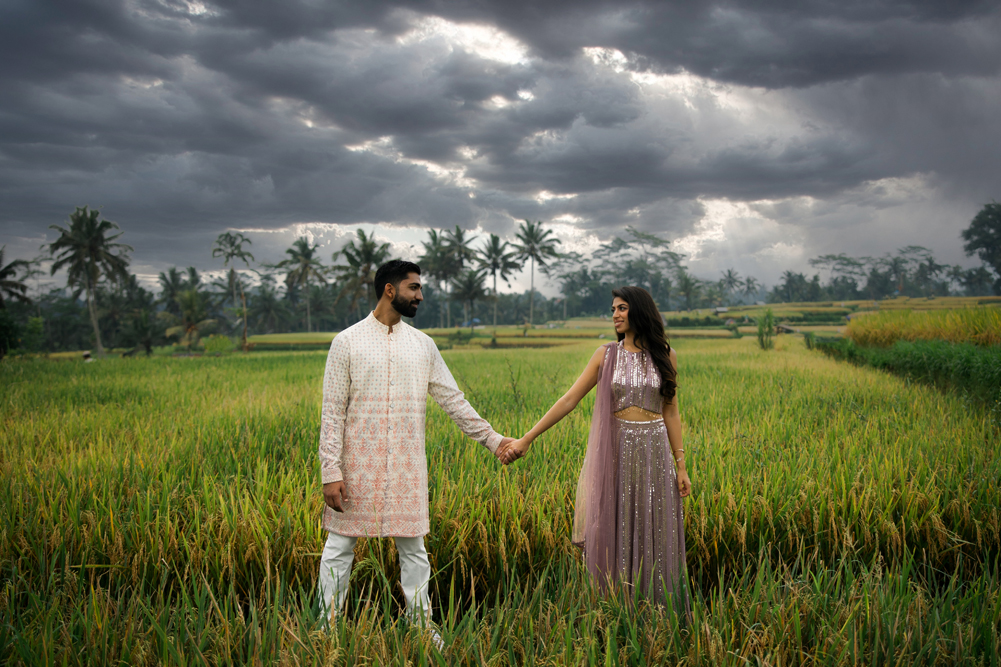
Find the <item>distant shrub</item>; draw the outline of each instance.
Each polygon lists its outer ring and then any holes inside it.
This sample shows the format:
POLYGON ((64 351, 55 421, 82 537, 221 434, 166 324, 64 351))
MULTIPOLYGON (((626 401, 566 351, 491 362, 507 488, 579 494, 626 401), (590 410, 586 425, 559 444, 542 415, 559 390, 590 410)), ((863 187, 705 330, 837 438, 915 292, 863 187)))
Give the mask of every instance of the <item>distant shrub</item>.
POLYGON ((206 354, 219 354, 231 352, 235 349, 236 345, 234 341, 229 336, 217 335, 215 334, 203 339, 202 343, 206 354))
POLYGON ((466 345, 473 339, 474 335, 473 333, 462 330, 458 330, 449 334, 448 338, 448 342, 450 346, 466 345))
POLYGON ((775 327, 775 319, 771 309, 769 308, 763 314, 758 317, 757 326, 758 324, 757 336, 759 347, 763 350, 771 350, 774 346, 774 342, 773 338, 776 332, 775 327))

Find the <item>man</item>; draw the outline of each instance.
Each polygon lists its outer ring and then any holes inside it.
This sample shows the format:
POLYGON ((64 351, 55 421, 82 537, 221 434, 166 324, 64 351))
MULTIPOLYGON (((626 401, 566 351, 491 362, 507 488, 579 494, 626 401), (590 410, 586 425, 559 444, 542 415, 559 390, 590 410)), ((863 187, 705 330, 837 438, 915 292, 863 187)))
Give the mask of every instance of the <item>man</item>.
POLYGON ((329 534, 321 559, 319 583, 321 609, 331 618, 342 608, 353 560, 353 550, 358 537, 394 536, 401 563, 401 582, 406 599, 408 615, 430 617, 429 581, 431 572, 423 538, 429 531, 427 471, 425 449, 426 396, 430 394, 465 434, 487 447, 495 456, 499 445, 512 441, 495 432, 465 400, 431 338, 400 320, 402 316, 413 317, 423 299, 419 267, 411 262, 393 260, 378 268, 374 283, 380 301, 368 317, 337 335, 330 346, 324 379, 319 454, 325 503, 323 525, 329 534))

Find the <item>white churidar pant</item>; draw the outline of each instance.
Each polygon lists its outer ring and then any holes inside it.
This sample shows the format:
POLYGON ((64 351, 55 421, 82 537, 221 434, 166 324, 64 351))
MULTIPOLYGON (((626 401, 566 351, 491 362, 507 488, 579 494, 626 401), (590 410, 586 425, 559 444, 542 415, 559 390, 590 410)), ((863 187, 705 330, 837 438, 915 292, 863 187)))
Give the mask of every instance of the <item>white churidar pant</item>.
MULTIPOLYGON (((328 618, 342 610, 347 591, 357 537, 340 535, 330 531, 321 558, 318 584, 320 611, 328 618)), ((415 537, 394 537, 401 564, 401 582, 407 605, 407 614, 413 618, 422 613, 429 621, 431 608, 428 590, 431 570, 423 536, 415 537)))

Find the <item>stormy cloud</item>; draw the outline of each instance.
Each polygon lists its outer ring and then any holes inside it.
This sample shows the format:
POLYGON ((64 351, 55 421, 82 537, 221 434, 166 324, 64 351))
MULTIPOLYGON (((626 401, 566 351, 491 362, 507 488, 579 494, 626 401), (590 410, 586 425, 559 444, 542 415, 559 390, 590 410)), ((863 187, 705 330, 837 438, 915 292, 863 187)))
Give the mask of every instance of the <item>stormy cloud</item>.
POLYGON ((707 277, 731 266, 771 282, 783 268, 804 269, 810 256, 830 252, 877 254, 913 243, 933 247, 943 261, 964 263, 958 234, 983 203, 999 196, 1001 129, 995 119, 1001 96, 1001 10, 990 2, 574 2, 262 3, 161 0, 44 2, 21 0, 0 7, 0 235, 12 256, 30 257, 75 206, 89 204, 123 227, 139 268, 150 274, 171 265, 214 267, 206 246, 225 229, 251 230, 257 256, 274 260, 303 228, 332 246, 360 224, 403 246, 418 243, 424 228, 457 226, 508 235, 521 218, 548 220, 569 243, 595 244, 632 226, 670 238, 707 277))

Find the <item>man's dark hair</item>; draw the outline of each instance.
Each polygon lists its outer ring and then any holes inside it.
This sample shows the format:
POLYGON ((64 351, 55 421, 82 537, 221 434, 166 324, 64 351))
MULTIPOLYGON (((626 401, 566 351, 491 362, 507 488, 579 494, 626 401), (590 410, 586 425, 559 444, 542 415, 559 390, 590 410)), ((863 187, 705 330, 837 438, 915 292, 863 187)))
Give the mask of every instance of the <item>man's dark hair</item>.
POLYGON ((391 284, 398 289, 400 283, 407 278, 410 273, 422 274, 420 268, 416 263, 399 259, 394 259, 384 264, 377 269, 373 283, 377 299, 381 299, 384 293, 385 284, 391 284))

